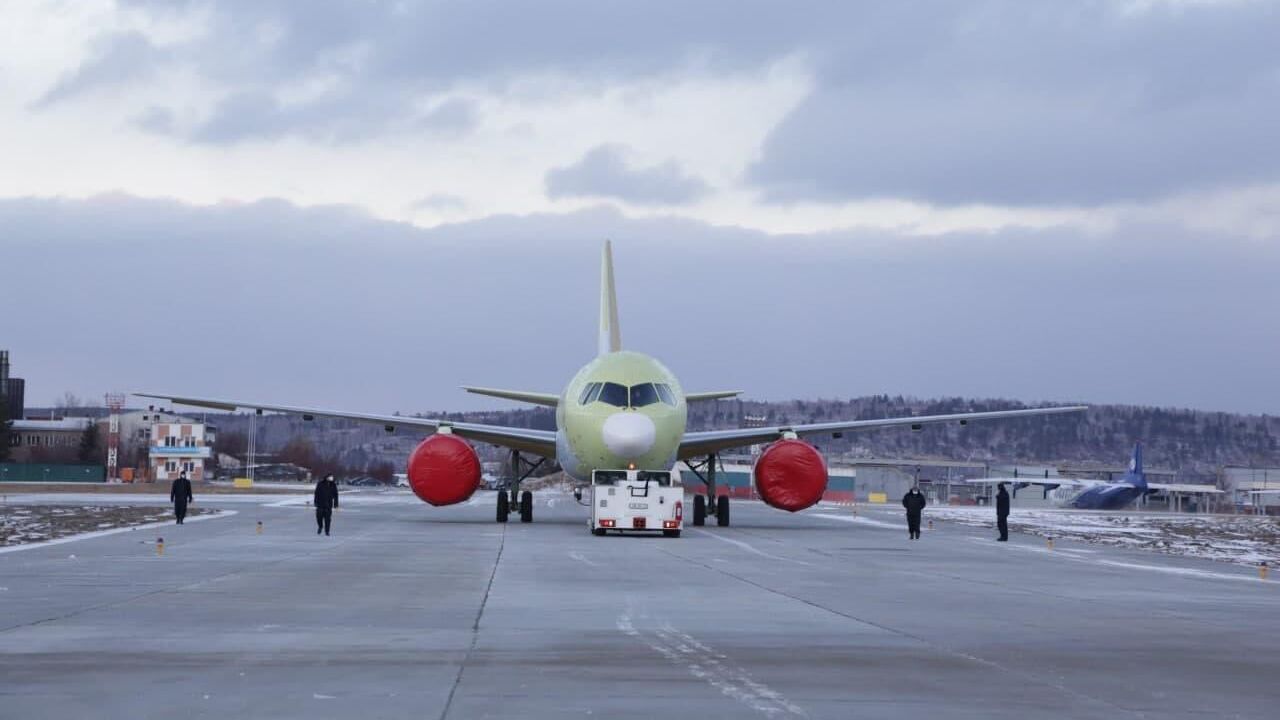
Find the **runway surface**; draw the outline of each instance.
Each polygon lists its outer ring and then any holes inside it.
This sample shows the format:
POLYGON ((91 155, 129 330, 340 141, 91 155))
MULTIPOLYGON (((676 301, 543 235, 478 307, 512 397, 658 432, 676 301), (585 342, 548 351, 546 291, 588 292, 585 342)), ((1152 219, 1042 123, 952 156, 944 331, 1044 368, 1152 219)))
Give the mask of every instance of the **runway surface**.
POLYGON ((560 718, 564 717, 827 718, 1275 718, 1280 710, 1280 583, 1228 564, 1077 544, 1045 548, 1044 539, 1017 535, 1006 545, 979 528, 939 524, 912 543, 898 512, 821 508, 793 516, 745 501, 734 503, 732 528, 687 528, 683 538, 589 536, 583 509, 565 494, 540 495, 533 524, 493 523, 493 493, 480 493, 469 505, 433 509, 403 494, 349 493, 330 537, 316 536, 312 510, 295 499, 207 499, 237 514, 178 527, 141 530, 0 554, 0 718, 57 717, 560 718), (154 535, 165 537, 165 555, 155 554, 154 535))

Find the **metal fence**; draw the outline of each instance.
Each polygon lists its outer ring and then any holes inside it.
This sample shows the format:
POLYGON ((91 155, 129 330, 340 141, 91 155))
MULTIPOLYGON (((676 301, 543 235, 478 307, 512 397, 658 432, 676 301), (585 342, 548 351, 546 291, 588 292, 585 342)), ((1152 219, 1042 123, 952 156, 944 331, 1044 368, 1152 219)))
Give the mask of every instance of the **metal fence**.
POLYGON ((105 482, 105 465, 30 463, 0 463, 0 482, 87 482, 100 483, 105 482))

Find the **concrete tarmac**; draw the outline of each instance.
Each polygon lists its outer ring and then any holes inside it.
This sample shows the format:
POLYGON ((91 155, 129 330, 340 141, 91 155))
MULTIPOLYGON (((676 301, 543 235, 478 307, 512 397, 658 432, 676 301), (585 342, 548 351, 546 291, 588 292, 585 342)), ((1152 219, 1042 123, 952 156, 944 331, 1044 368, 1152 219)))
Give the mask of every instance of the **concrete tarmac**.
POLYGON ((534 524, 494 523, 492 492, 452 508, 430 508, 408 495, 346 493, 331 537, 316 536, 313 512, 301 499, 205 500, 237 514, 183 526, 135 531, 0 554, 0 718, 62 717, 553 718, 575 717, 818 718, 1275 718, 1280 711, 1280 583, 1227 564, 1078 544, 1046 548, 1043 539, 1016 535, 1006 544, 980 529, 942 523, 910 542, 900 511, 820 507, 794 516, 748 502, 734 502, 732 528, 687 528, 683 537, 591 537, 584 509, 564 494, 539 494, 534 524), (165 536, 165 554, 155 554, 156 534, 165 536))

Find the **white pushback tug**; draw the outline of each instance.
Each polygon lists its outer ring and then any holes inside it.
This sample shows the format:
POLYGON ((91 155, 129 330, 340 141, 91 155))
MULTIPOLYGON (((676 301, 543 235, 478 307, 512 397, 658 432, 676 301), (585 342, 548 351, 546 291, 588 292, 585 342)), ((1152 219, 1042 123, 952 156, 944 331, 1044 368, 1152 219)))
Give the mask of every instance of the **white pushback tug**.
POLYGON ((590 503, 591 511, 589 527, 594 535, 604 535, 609 532, 660 532, 667 537, 679 537, 683 526, 683 488, 678 471, 629 470, 597 470, 593 472, 590 490, 590 503))

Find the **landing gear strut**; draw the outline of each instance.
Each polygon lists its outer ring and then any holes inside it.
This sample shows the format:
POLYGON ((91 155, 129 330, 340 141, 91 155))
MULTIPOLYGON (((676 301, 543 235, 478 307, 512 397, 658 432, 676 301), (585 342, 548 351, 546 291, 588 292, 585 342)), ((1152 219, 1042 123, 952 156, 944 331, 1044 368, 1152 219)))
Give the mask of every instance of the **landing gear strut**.
POLYGON ((702 463, 687 462, 688 467, 703 481, 706 487, 706 496, 698 495, 694 496, 693 519, 692 525, 697 526, 704 526, 708 514, 715 516, 718 526, 723 527, 729 526, 730 522, 729 499, 727 495, 717 495, 716 476, 716 466, 719 458, 713 454, 708 456, 702 463), (705 470, 705 477, 699 470, 705 470))
POLYGON ((507 522, 508 516, 512 513, 519 512, 521 522, 530 523, 533 518, 533 497, 530 491, 520 491, 520 483, 527 478, 545 462, 545 458, 540 458, 535 464, 523 459, 518 451, 512 451, 511 458, 512 481, 508 490, 500 490, 497 496, 496 522, 507 522))

